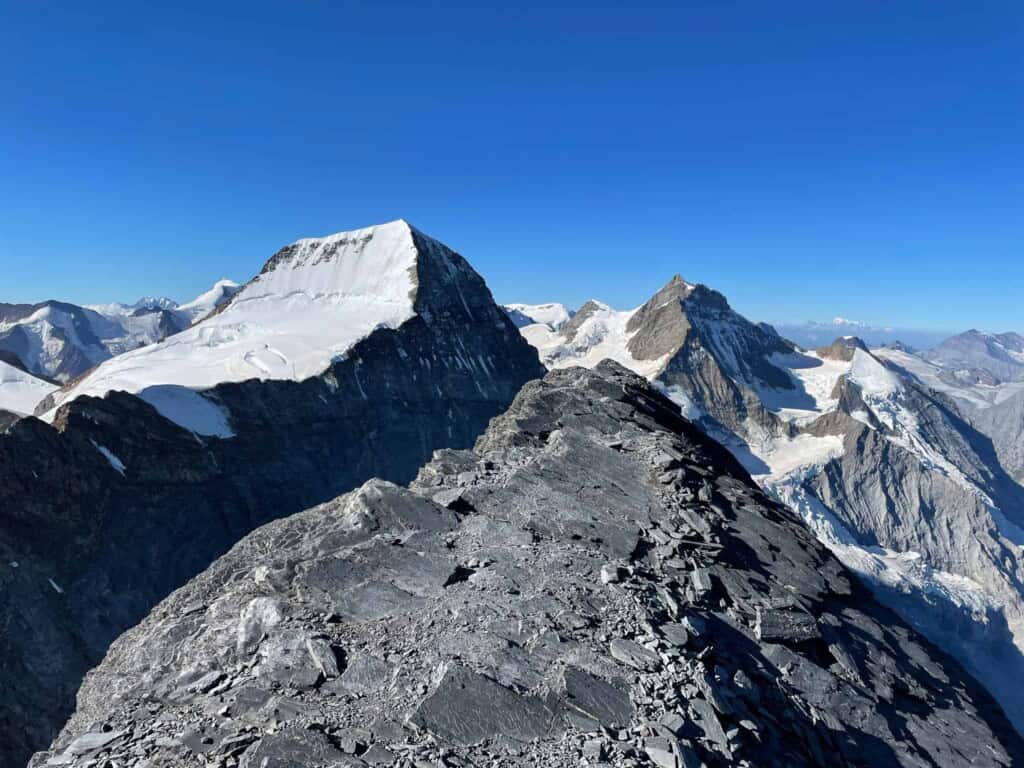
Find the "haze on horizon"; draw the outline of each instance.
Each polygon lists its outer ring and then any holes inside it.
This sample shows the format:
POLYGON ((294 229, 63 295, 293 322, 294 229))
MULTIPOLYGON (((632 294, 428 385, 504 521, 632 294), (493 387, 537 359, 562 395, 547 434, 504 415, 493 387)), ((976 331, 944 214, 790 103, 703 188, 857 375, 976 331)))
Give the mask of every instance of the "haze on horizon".
POLYGON ((354 3, 290 8, 286 16, 270 5, 185 3, 170 10, 115 3, 101 16, 92 9, 21 5, 6 9, 3 35, 0 200, 1 301, 127 302, 152 293, 188 301, 224 275, 243 282, 279 247, 295 240, 403 217, 468 256, 501 301, 582 303, 592 297, 622 308, 639 305, 675 272, 717 288, 748 317, 777 322, 825 321, 839 314, 879 326, 937 329, 1022 330, 1019 300, 1024 284, 1024 148, 1023 7, 1007 3, 932 3, 784 8, 744 2, 546 7, 531 2, 514 9, 383 7, 354 3))

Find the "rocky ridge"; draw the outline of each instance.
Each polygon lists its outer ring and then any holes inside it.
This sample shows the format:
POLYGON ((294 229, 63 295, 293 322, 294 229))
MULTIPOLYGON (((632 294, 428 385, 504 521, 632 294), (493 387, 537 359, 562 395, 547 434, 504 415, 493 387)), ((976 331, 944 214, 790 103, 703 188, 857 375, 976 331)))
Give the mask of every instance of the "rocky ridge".
POLYGON ((416 294, 408 298, 409 318, 396 327, 372 329, 318 373, 300 381, 251 379, 223 383, 201 392, 179 388, 164 403, 187 405, 191 416, 208 412, 222 420, 221 437, 192 431, 167 418, 149 402, 116 389, 102 398, 83 396, 62 404, 52 415, 52 425, 34 418, 21 419, 0 436, 0 656, 0 765, 23 765, 33 751, 47 745, 71 712, 78 683, 119 634, 142 619, 157 602, 198 573, 254 527, 335 497, 372 477, 407 483, 437 447, 469 447, 491 418, 506 408, 523 383, 544 373, 533 350, 524 342, 479 277, 462 257, 436 241, 408 229, 408 251, 416 269, 416 294))
POLYGON ((495 419, 472 451, 439 451, 408 489, 377 480, 323 505, 253 532, 119 639, 79 692, 78 710, 50 752, 36 756, 32 765, 201 766, 546 766, 855 765, 890 766, 1012 765, 1024 755, 1024 746, 990 696, 951 660, 873 599, 788 509, 764 494, 731 455, 680 417, 678 408, 644 381, 612 362, 591 370, 568 368, 526 385, 505 414, 495 419))

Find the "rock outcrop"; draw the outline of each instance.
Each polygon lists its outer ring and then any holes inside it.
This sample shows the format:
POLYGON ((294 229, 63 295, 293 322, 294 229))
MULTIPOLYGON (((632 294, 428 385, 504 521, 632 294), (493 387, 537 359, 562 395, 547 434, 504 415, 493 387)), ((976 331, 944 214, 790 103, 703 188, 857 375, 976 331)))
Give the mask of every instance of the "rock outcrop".
MULTIPOLYGON (((105 398, 79 396, 58 407, 51 425, 34 418, 21 419, 0 436, 0 672, 0 765, 23 765, 32 751, 48 744, 72 710, 76 690, 84 673, 102 658, 112 640, 142 619, 158 601, 201 571, 254 527, 333 498, 372 477, 407 483, 438 447, 469 447, 491 419, 507 407, 523 383, 544 373, 537 357, 493 299, 483 281, 459 255, 402 223, 417 281, 407 318, 397 326, 372 329, 315 375, 299 380, 249 380, 223 383, 199 393, 184 387, 149 387, 150 401, 120 391, 115 381, 105 398), (218 421, 222 438, 187 429, 170 419, 218 421)), ((377 268, 366 250, 364 269, 377 268)), ((196 364, 187 350, 182 365, 196 364)))
POLYGON ((37 755, 33 765, 206 766, 560 766, 597 765, 638 766, 1007 766, 1023 759, 1024 745, 989 695, 956 664, 872 598, 789 510, 764 494, 730 454, 680 417, 679 409, 642 379, 611 362, 591 370, 568 368, 526 385, 507 412, 493 421, 473 450, 439 451, 408 490, 377 479, 336 500, 255 531, 119 639, 79 693, 78 710, 49 753, 37 755))

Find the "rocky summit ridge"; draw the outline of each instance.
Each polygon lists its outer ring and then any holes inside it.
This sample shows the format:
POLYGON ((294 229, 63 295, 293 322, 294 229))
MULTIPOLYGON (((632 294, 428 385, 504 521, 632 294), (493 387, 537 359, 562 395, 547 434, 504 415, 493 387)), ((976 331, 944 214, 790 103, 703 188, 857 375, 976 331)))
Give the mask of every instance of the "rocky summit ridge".
MULTIPOLYGON (((51 741, 73 709, 75 692, 85 672, 100 661, 113 639, 145 617, 155 604, 198 573, 255 527, 330 499, 374 477, 408 483, 437 447, 468 447, 527 381, 544 374, 536 355, 496 303, 483 280, 459 254, 402 223, 375 229, 375 243, 390 242, 394 250, 369 248, 365 230, 356 238, 337 236, 301 252, 311 260, 262 273, 270 276, 233 294, 226 310, 162 344, 109 361, 86 378, 103 380, 93 393, 70 397, 51 413, 52 425, 34 417, 18 420, 0 435, 0 753, 0 766, 18 766, 51 741), (265 347, 253 347, 248 377, 194 389, 179 382, 152 380, 139 395, 125 393, 124 360, 176 354, 183 374, 198 371, 197 356, 223 342, 238 350, 253 321, 283 316, 292 325, 254 328, 275 338, 275 350, 318 351, 322 366, 300 379, 261 377, 252 365, 282 359, 265 347), (396 265, 403 279, 396 323, 343 328, 336 322, 369 303, 373 296, 340 296, 339 279, 355 270, 372 282, 376 260, 399 253, 396 265), (348 342, 339 355, 329 345, 344 337, 348 342), (335 308, 334 325, 318 323, 335 308), (227 323, 242 320, 235 333, 227 323)), ((155 375, 155 367, 140 366, 132 375, 155 375)))
POLYGON ((288 766, 684 766, 1009 766, 1024 756, 1024 745, 991 697, 954 662, 872 598, 789 509, 766 496, 731 455, 680 416, 679 409, 642 379, 611 362, 590 370, 569 367, 527 384, 470 450, 440 450, 407 489, 377 479, 335 500, 256 530, 117 640, 79 692, 77 711, 49 752, 37 755, 32 765, 281 768, 288 766))

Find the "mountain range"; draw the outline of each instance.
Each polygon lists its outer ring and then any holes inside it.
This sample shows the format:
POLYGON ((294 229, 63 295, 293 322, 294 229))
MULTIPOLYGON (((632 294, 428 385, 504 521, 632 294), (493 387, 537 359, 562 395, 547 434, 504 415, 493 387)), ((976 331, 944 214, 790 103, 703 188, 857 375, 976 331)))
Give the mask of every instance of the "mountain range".
MULTIPOLYGON (((1016 334, 985 336, 971 330, 917 356, 899 347, 870 349, 862 339, 848 335, 809 351, 780 336, 771 326, 750 322, 731 309, 722 294, 676 277, 638 308, 621 312, 596 301, 587 302, 569 321, 556 328, 541 322, 520 327, 549 368, 596 364, 600 359, 613 358, 655 383, 680 406, 684 414, 734 453, 762 486, 798 512, 823 543, 871 586, 876 595, 985 682, 1020 728, 1024 723, 1024 697, 1015 681, 1024 673, 1024 561, 1024 489, 1020 484, 1021 387, 1013 379, 1016 334), (967 362, 978 370, 990 365, 989 377, 961 375, 967 362)), ((529 317, 530 307, 520 306, 518 312, 529 317)))
POLYGON ((53 300, 35 304, 0 304, 0 351, 16 358, 24 369, 35 376, 68 382, 108 359, 140 347, 154 343, 183 330, 229 300, 241 287, 232 281, 223 279, 193 301, 180 305, 167 298, 144 298, 133 304, 115 304, 83 306, 53 300))
POLYGON ((1021 336, 971 331, 917 350, 844 332, 805 346, 777 327, 744 319, 715 289, 675 276, 639 307, 496 304, 484 281, 461 255, 401 220, 285 245, 244 285, 223 281, 188 305, 150 297, 132 305, 0 305, 0 686, 0 764, 85 766, 504 765, 884 765, 1011 765, 1023 758, 1024 698, 1014 681, 1024 672, 1024 381, 1021 336))
POLYGON ((952 332, 948 331, 897 326, 880 326, 858 320, 837 316, 828 321, 809 321, 801 323, 783 322, 773 322, 772 325, 781 335, 805 348, 813 348, 830 344, 835 338, 849 335, 856 336, 872 347, 899 344, 910 349, 931 349, 951 336, 952 332))

